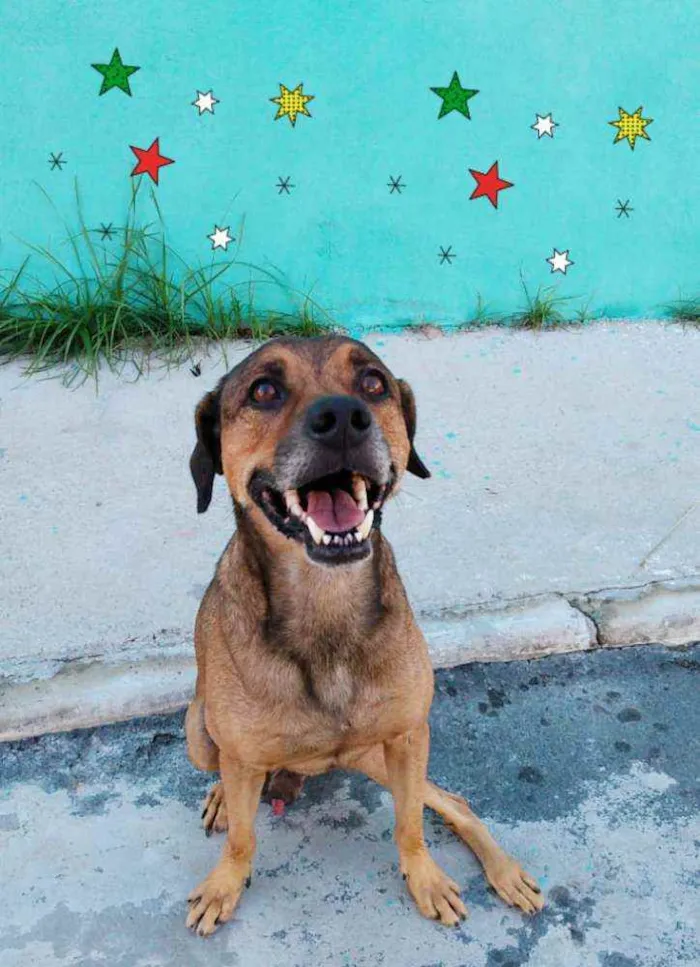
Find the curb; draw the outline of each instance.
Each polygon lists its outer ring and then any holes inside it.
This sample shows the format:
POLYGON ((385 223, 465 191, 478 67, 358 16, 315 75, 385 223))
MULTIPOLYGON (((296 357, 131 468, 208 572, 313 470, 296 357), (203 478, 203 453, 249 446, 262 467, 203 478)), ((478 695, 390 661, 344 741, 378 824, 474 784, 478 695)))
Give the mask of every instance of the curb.
MULTIPOLYGON (((577 595, 545 594, 491 606, 476 605, 433 614, 416 615, 427 640, 434 668, 449 667, 472 662, 525 660, 556 654, 651 643, 678 647, 700 640, 700 583, 674 580, 631 588, 605 589, 577 595)), ((196 670, 191 647, 188 655, 176 654, 118 663, 95 660, 66 661, 58 673, 47 679, 0 685, 0 741, 23 739, 47 733, 97 726, 133 718, 182 710, 193 694, 196 670)))

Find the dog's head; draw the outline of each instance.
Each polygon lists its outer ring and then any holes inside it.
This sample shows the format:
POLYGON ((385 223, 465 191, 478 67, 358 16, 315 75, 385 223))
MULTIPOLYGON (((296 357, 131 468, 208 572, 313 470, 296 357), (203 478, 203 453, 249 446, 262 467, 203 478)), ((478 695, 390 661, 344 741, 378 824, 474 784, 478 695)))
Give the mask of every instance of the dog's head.
POLYGON ((377 356, 363 344, 340 335, 307 339, 280 338, 269 342, 242 361, 198 404, 195 414, 197 442, 189 463, 197 489, 199 513, 209 506, 215 474, 224 474, 238 513, 247 515, 269 544, 306 553, 313 562, 326 565, 348 564, 366 558, 371 552, 371 533, 379 524, 382 505, 396 492, 405 470, 425 479, 431 475, 412 446, 417 423, 414 396, 407 382, 395 378, 377 356))

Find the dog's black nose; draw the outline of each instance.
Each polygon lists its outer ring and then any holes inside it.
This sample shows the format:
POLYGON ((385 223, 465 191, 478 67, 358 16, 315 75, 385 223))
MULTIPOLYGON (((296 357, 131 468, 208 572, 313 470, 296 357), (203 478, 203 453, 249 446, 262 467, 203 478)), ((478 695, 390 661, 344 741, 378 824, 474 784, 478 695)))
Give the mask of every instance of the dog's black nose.
POLYGON ((342 449, 358 446, 366 440, 372 424, 372 416, 370 410, 362 400, 346 396, 331 396, 318 399, 308 408, 306 416, 306 433, 311 439, 331 448, 342 449))

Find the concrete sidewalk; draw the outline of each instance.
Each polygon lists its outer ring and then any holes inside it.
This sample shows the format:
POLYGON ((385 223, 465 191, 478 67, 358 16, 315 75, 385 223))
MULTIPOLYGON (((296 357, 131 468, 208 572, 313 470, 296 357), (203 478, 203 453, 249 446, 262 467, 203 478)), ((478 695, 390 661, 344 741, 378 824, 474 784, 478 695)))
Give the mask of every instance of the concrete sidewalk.
POLYGON ((434 857, 463 888, 470 916, 459 930, 443 928, 418 916, 398 873, 391 798, 367 779, 338 772, 309 780, 299 801, 278 818, 263 804, 257 820, 258 848, 252 883, 232 921, 206 942, 186 932, 186 894, 211 870, 221 850, 223 836, 206 839, 200 824, 200 802, 213 778, 192 769, 185 756, 181 714, 4 745, 0 757, 0 909, 0 964, 7 967, 466 967, 693 967, 700 962, 697 871, 700 834, 697 789, 700 725, 697 692, 700 646, 677 651, 648 646, 522 662, 493 663, 439 672, 432 714, 431 777, 467 797, 501 842, 541 881, 547 907, 533 919, 505 907, 488 888, 475 859, 432 814, 426 814, 426 835, 434 857))
MULTIPOLYGON (((650 641, 683 643, 700 637, 700 507, 700 330, 664 324, 622 322, 540 334, 496 329, 432 338, 421 335, 371 336, 366 341, 416 390, 419 418, 418 449, 435 476, 429 481, 407 480, 403 494, 385 514, 385 531, 393 543, 407 588, 438 664, 650 641)), ((232 529, 231 506, 219 477, 211 510, 198 518, 187 463, 194 439, 192 416, 195 403, 227 368, 213 359, 202 361, 202 377, 194 378, 187 367, 130 383, 104 373, 97 396, 91 383, 70 392, 57 381, 22 380, 18 363, 0 368, 0 509, 3 545, 0 567, 4 614, 0 650, 0 736, 19 735, 177 707, 184 701, 192 684, 191 637, 196 607, 232 529)), ((251 349, 237 344, 228 355, 230 366, 251 349)))

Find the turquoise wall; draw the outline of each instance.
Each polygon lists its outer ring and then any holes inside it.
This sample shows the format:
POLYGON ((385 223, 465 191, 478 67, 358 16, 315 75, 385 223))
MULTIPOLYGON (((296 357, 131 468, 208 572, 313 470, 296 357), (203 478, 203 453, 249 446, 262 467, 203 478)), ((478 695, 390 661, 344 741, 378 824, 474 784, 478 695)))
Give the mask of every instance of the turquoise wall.
POLYGON ((455 323, 470 316, 479 293, 493 309, 511 310, 522 301, 521 274, 531 289, 550 284, 610 315, 658 315, 659 303, 698 293, 698 118, 700 7, 698 0, 452 0, 346 0, 336 3, 289 0, 63 2, 1 0, 4 81, 0 88, 1 172, 0 269, 15 269, 27 252, 19 238, 66 255, 60 221, 39 189, 42 185, 62 216, 75 221, 74 178, 83 198, 85 219, 100 247, 118 243, 101 237, 100 225, 122 226, 133 181, 147 181, 157 195, 172 246, 191 262, 225 261, 234 253, 251 264, 278 266, 288 279, 352 325, 392 325, 421 319, 455 323), (160 169, 157 188, 147 174, 132 175, 137 159, 130 146, 147 149, 157 137, 161 153, 175 162, 160 169), (140 68, 128 77, 130 95, 116 86, 99 95, 104 75, 91 64, 108 64, 116 47, 125 65, 140 68), (444 100, 430 88, 448 86, 455 71, 463 88, 479 91, 467 100, 470 119, 457 109, 439 117, 444 100), (497 160, 500 177, 514 185, 499 192, 497 209, 484 197, 470 198, 478 183, 469 170, 485 173, 497 160), (281 84, 313 97, 293 126, 285 115, 275 121, 281 84), (641 107, 645 123, 633 149, 610 122, 641 107), (207 235, 227 226, 237 242, 214 251, 207 235), (574 262, 563 275, 546 262, 557 249, 574 262), (552 115, 553 137, 532 130, 538 116, 552 115), (213 113, 192 105, 199 91, 216 97, 213 113), (278 179, 291 179, 289 193, 278 189, 278 179), (402 190, 390 191, 390 179, 401 177, 402 190), (616 208, 629 200, 629 215, 616 208))

